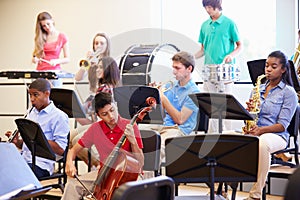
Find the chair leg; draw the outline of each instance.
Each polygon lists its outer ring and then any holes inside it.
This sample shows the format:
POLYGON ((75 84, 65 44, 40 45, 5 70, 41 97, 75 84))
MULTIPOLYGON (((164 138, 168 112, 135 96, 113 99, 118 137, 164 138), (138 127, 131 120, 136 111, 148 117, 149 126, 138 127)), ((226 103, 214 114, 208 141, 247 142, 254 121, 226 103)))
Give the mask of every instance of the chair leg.
POLYGON ((295 155, 294 153, 295 158, 295 162, 298 167, 299 165, 299 150, 298 141, 298 137, 294 137, 295 151, 295 155))
POLYGON ((218 195, 222 195, 223 182, 220 182, 218 186, 216 194, 218 195))
POLYGON ((229 184, 232 189, 232 191, 231 200, 235 200, 237 191, 237 188, 239 184, 238 182, 233 182, 229 184))
POLYGON ((88 172, 92 171, 91 170, 92 165, 92 161, 90 160, 92 160, 91 155, 91 150, 89 147, 88 154, 88 172))
POLYGON ((262 191, 262 200, 266 200, 266 186, 265 186, 262 191))
POLYGON ((175 196, 179 196, 178 195, 179 184, 177 183, 175 183, 175 196))

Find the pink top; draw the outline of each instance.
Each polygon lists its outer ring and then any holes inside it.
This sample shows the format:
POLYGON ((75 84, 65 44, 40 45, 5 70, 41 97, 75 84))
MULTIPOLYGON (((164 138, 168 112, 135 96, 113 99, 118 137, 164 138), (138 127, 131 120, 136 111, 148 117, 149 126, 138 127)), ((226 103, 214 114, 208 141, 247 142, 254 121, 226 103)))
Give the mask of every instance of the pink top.
MULTIPOLYGON (((44 46, 44 50, 45 56, 46 57, 42 58, 49 61, 53 59, 58 59, 60 55, 61 51, 63 47, 67 42, 68 40, 65 34, 61 33, 59 33, 57 41, 49 43, 45 43, 44 46)), ((41 61, 42 62, 39 62, 37 66, 37 70, 61 70, 61 68, 60 64, 58 64, 55 66, 53 66, 45 62, 41 61)))

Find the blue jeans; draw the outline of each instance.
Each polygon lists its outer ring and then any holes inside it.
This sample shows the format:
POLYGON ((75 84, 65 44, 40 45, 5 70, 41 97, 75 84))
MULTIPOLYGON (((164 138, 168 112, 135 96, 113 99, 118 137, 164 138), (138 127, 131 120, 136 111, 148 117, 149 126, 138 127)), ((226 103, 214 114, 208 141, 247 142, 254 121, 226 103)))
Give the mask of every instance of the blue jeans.
MULTIPOLYGON (((35 175, 38 179, 43 177, 50 176, 50 175, 49 171, 45 170, 41 168, 36 165, 35 164, 35 169, 34 173, 35 175)), ((32 170, 32 163, 28 163, 28 164, 32 170)))

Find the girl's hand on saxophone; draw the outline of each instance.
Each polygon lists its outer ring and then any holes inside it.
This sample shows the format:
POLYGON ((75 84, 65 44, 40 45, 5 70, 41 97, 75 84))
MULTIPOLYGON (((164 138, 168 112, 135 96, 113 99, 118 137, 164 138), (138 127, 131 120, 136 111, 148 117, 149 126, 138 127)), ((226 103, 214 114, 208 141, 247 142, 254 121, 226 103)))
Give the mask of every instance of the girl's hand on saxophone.
POLYGON ((246 110, 248 110, 250 112, 256 112, 260 105, 260 102, 258 101, 254 101, 253 98, 250 98, 249 101, 246 102, 247 107, 246 110))
POLYGON ((245 109, 249 111, 249 112, 253 110, 254 108, 253 99, 251 98, 250 97, 249 101, 246 102, 247 108, 245 109))
POLYGON ((262 127, 259 127, 256 125, 255 125, 251 127, 249 131, 245 130, 245 134, 247 134, 255 136, 259 136, 264 133, 262 131, 261 128, 262 127))

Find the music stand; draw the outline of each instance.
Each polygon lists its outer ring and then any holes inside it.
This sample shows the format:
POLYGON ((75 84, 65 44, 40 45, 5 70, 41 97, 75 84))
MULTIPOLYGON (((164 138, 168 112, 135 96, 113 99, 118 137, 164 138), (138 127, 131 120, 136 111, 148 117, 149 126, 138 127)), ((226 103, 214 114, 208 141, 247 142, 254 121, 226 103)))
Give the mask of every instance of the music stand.
POLYGON ((214 182, 254 182, 257 180, 258 158, 258 149, 259 141, 258 137, 233 134, 204 134, 202 135, 196 135, 184 136, 166 139, 166 175, 172 178, 177 183, 197 183, 201 182, 210 183, 210 199, 214 200, 214 182))
POLYGON ((23 140, 31 152, 32 154, 32 170, 35 171, 35 166, 36 156, 37 156, 55 161, 56 159, 55 153, 54 153, 45 136, 39 124, 35 122, 28 119, 23 118, 15 119, 15 123, 17 124, 18 131, 19 131, 21 135, 23 140))
POLYGON ((61 88, 52 88, 51 91, 50 95, 50 99, 54 102, 55 106, 63 111, 67 114, 69 118, 86 118, 86 115, 84 110, 76 94, 73 90, 61 88))
POLYGON ((38 196, 41 194, 45 193, 52 188, 48 186, 43 188, 39 181, 34 174, 17 149, 14 144, 10 143, 0 143, 0 153, 1 151, 0 158, 1 161, 0 166, 0 174, 2 182, 0 189, 0 199, 15 199, 19 200, 23 199, 27 199, 38 196))
POLYGON ((135 114, 142 108, 150 106, 146 104, 146 99, 149 97, 154 97, 156 100, 156 104, 157 104, 155 109, 148 113, 146 115, 140 123, 151 124, 162 124, 163 122, 163 111, 161 103, 158 89, 156 88, 146 86, 132 85, 128 85, 126 86, 118 87, 113 89, 114 97, 115 100, 118 104, 118 110, 121 116, 128 119, 132 118, 134 114, 135 114))
POLYGON ((240 104, 234 96, 230 94, 218 93, 196 93, 194 94, 190 94, 189 96, 193 101, 209 118, 215 118, 219 120, 219 133, 222 133, 222 119, 248 120, 254 120, 253 116, 240 104))

